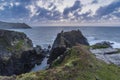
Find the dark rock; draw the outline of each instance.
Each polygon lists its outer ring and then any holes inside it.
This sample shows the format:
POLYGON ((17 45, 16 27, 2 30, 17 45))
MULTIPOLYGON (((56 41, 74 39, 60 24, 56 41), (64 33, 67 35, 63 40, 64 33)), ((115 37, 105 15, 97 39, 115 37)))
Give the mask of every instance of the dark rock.
POLYGON ((37 45, 34 49, 35 50, 37 54, 41 54, 42 53, 42 49, 41 46, 37 45))
POLYGON ((57 38, 55 40, 52 48, 61 47, 71 47, 76 45, 77 44, 89 45, 89 44, 87 40, 83 35, 81 32, 82 31, 77 30, 79 31, 73 30, 68 32, 63 32, 63 31, 57 35, 57 38))
POLYGON ((30 26, 24 23, 14 23, 4 22, 0 21, 0 28, 3 29, 4 28, 5 29, 9 29, 22 28, 27 29, 28 28, 32 28, 30 26))
POLYGON ((37 49, 33 49, 33 45, 31 40, 23 33, 12 31, 4 30, 0 30, 0 75, 6 76, 15 75, 13 74, 17 75, 19 74, 28 72, 33 68, 35 64, 40 64, 42 60, 44 57, 43 55, 39 53, 39 55, 37 51, 39 51, 37 46, 37 49))
POLYGON ((56 59, 63 54, 64 54, 64 52, 68 49, 64 47, 58 47, 56 48, 55 48, 52 50, 48 60, 49 65, 50 64, 56 59))
POLYGON ((48 62, 50 64, 56 59, 58 58, 56 57, 60 57, 59 56, 64 54, 64 53, 67 49, 68 48, 72 48, 70 47, 74 46, 78 44, 89 45, 89 42, 88 44, 87 40, 82 34, 78 29, 78 31, 74 30, 67 32, 63 32, 63 31, 57 35, 57 38, 56 38, 52 47, 52 48, 48 62))

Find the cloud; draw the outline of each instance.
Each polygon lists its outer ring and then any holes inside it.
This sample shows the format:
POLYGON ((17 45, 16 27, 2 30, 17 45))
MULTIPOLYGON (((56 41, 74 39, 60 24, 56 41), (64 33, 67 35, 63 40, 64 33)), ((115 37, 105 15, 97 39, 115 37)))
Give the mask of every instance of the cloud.
POLYGON ((76 10, 80 11, 82 6, 80 1, 75 1, 75 4, 74 2, 73 6, 66 8, 64 10, 63 14, 65 18, 68 18, 68 15, 72 13, 73 13, 73 15, 76 10))
POLYGON ((101 18, 108 15, 112 14, 113 12, 118 10, 120 7, 120 1, 118 0, 119 1, 114 1, 114 2, 110 4, 99 8, 96 12, 96 17, 101 18))
POLYGON ((27 5, 26 8, 27 9, 30 11, 30 18, 36 15, 37 11, 36 7, 33 5, 27 5))
POLYGON ((66 0, 0 0, 0 11, 1 21, 2 19, 15 20, 25 20, 29 22, 44 21, 78 21, 83 22, 81 21, 103 20, 109 20, 120 19, 120 1, 118 0, 114 1, 116 0, 68 0, 70 1, 66 0))
POLYGON ((94 4, 98 3, 98 0, 93 0, 91 4, 94 4))

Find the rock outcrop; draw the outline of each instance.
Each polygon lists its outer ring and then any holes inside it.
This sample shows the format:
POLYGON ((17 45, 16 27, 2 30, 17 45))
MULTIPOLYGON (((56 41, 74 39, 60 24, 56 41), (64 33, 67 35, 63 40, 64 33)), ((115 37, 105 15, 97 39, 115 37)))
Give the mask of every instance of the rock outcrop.
POLYGON ((112 64, 110 63, 120 66, 120 53, 119 49, 113 48, 112 47, 110 42, 100 42, 102 43, 97 43, 94 45, 92 45, 90 50, 96 57, 97 58, 104 61, 105 62, 109 64, 112 64))
MULTIPOLYGON (((119 80, 120 78, 120 67, 116 66, 117 65, 109 64, 109 65, 104 62, 101 61, 96 58, 89 50, 89 46, 84 45, 80 44, 78 45, 73 47, 66 50, 63 50, 67 48, 65 46, 61 47, 53 48, 54 52, 57 52, 55 53, 50 53, 54 56, 55 54, 55 57, 57 53, 60 52, 61 55, 54 60, 51 65, 50 69, 40 71, 36 72, 35 72, 24 74, 8 77, 4 76, 0 77, 0 80, 119 80), (63 51, 63 54, 61 54, 62 53, 63 51)), ((38 52, 37 54, 39 54, 39 51, 41 51, 39 46, 37 46, 35 50, 38 52)), ((109 56, 112 57, 114 56, 109 56)), ((116 58, 117 60, 117 55, 116 58)), ((46 59, 45 62, 46 64, 46 59)), ((37 69, 37 64, 36 67, 37 69)))
POLYGON ((95 58, 96 57, 92 55, 89 50, 87 46, 81 45, 77 46, 74 46, 67 51, 66 53, 67 53, 64 58, 63 58, 61 63, 59 63, 59 59, 55 60, 52 64, 53 64, 52 68, 46 70, 35 72, 24 74, 16 76, 6 77, 0 77, 0 80, 120 80, 120 67, 116 66, 112 64, 113 65, 109 65, 95 58))
POLYGON ((75 46, 79 44, 88 45, 90 44, 88 43, 86 38, 85 38, 81 32, 82 31, 76 30, 78 31, 75 30, 74 30, 67 32, 63 32, 63 31, 57 35, 57 36, 52 47, 51 53, 49 58, 48 63, 50 63, 51 65, 52 61, 53 61, 59 56, 64 54, 64 53, 67 49, 68 48, 72 48, 70 47, 75 46))
POLYGON ((4 22, 0 21, 0 28, 3 29, 13 29, 24 28, 22 29, 32 28, 30 26, 24 23, 14 23, 4 22))
POLYGON ((93 50, 94 49, 98 49, 107 48, 112 48, 111 44, 112 46, 113 43, 108 42, 104 41, 103 42, 97 43, 91 46, 93 50))
POLYGON ((15 75, 28 72, 33 68, 35 64, 40 64, 40 62, 44 57, 43 55, 39 53, 39 55, 33 47, 32 41, 23 33, 12 31, 4 30, 0 30, 0 75, 9 76, 15 74, 15 75))
POLYGON ((57 38, 56 38, 52 47, 53 48, 60 47, 64 47, 68 48, 69 46, 69 48, 76 45, 77 44, 89 45, 89 44, 87 40, 83 35, 80 30, 75 31, 77 30, 73 30, 68 32, 63 32, 63 31, 57 35, 57 38))

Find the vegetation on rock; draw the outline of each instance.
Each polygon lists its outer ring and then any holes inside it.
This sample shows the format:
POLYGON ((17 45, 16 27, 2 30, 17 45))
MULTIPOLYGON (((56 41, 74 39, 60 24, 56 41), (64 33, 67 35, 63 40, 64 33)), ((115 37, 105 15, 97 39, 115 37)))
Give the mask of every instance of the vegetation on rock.
MULTIPOLYGON (((5 77, 0 77, 0 80, 120 80, 120 67, 117 66, 112 64, 106 64, 106 63, 102 61, 97 59, 89 50, 89 48, 88 44, 84 44, 80 43, 79 44, 74 44, 75 43, 76 43, 76 40, 78 38, 74 37, 76 39, 73 39, 75 42, 74 41, 72 46, 66 46, 69 44, 64 43, 64 40, 66 43, 66 38, 68 42, 72 40, 68 39, 67 39, 65 36, 64 39, 59 38, 56 44, 56 40, 54 44, 58 46, 53 46, 52 54, 49 55, 53 56, 52 63, 50 65, 49 69, 41 71, 36 72, 32 72, 19 75, 15 76, 8 77, 4 76, 5 77), (65 46, 60 46, 63 45, 65 44, 65 46), (62 44, 61 42, 62 40, 62 44)), ((27 53, 25 57, 22 58, 26 60, 33 58, 33 56, 27 55, 30 53, 27 53)), ((71 38, 71 36, 73 37, 73 34, 67 32, 67 36, 68 34, 71 38)), ((18 47, 22 45, 21 41, 17 43, 18 47)), ((25 66, 30 66, 26 64, 25 66)), ((82 40, 86 40, 85 38, 82 40)), ((64 35, 63 33, 62 35, 64 35)), ((39 51, 38 49, 37 51, 39 51)))
POLYGON ((40 64, 44 57, 42 54, 37 54, 37 53, 33 47, 32 41, 23 33, 14 31, 2 30, 0 30, 0 75, 3 76, 10 76, 15 74, 16 75, 28 72, 34 67, 34 65, 39 63, 40 64))
POLYGON ((92 49, 97 49, 108 48, 112 48, 112 47, 110 42, 103 42, 99 43, 95 43, 97 44, 91 46, 92 49))
POLYGON ((41 71, 30 73, 23 74, 18 76, 14 76, 10 78, 4 77, 1 78, 1 80, 3 79, 4 80, 4 79, 8 80, 12 79, 10 80, 120 80, 120 68, 112 64, 109 64, 109 65, 101 61, 96 59, 94 55, 93 55, 89 52, 88 47, 87 47, 83 45, 78 45, 80 46, 75 46, 71 48, 71 49, 66 52, 67 55, 65 55, 63 61, 59 63, 58 62, 56 66, 56 61, 60 60, 59 59, 55 61, 54 61, 53 65, 55 65, 50 68, 50 69, 42 71, 41 71))

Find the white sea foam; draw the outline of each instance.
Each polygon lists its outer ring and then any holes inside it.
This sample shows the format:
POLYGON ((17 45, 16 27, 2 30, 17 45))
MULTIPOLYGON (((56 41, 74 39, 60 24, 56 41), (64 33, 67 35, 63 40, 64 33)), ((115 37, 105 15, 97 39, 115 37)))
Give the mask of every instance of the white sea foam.
POLYGON ((90 45, 93 45, 97 43, 104 42, 102 41, 110 42, 112 47, 115 48, 120 48, 120 43, 114 41, 106 40, 98 40, 97 38, 93 37, 87 37, 88 41, 90 45))

